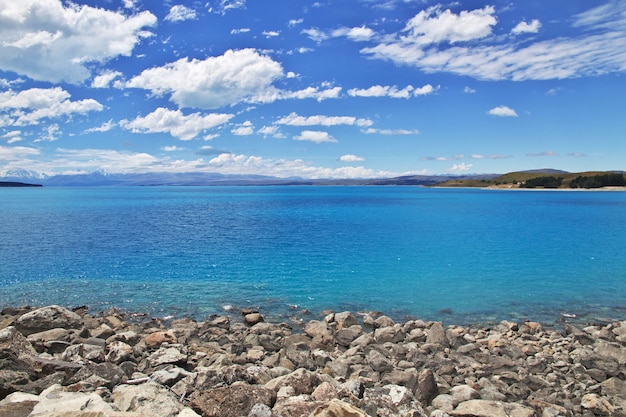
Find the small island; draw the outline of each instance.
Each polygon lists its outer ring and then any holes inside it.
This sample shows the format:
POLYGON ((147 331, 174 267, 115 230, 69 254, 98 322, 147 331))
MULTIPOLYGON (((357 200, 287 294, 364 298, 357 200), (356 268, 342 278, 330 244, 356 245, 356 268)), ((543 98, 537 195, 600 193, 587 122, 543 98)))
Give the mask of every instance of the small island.
POLYGON ((40 184, 33 184, 20 182, 8 181, 0 181, 0 187, 42 187, 42 185, 40 184))
POLYGON ((513 172, 509 173, 489 179, 453 179, 435 185, 438 187, 473 187, 503 189, 604 189, 619 187, 626 187, 626 177, 623 171, 600 172, 596 171, 589 172, 573 173, 563 171, 546 169, 544 170, 537 170, 513 172))

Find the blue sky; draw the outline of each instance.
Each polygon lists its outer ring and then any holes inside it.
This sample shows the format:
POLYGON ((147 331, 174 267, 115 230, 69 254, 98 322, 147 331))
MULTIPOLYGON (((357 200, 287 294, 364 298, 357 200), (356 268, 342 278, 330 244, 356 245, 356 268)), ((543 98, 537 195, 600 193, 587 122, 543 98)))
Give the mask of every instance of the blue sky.
POLYGON ((499 173, 548 167, 572 171, 626 169, 626 1, 592 2, 579 0, 463 2, 445 3, 427 0, 339 0, 317 1, 205 0, 201 1, 121 0, 64 1, 56 0, 0 0, 0 175, 23 169, 46 174, 96 172, 211 172, 319 178, 349 178, 425 174, 499 173))

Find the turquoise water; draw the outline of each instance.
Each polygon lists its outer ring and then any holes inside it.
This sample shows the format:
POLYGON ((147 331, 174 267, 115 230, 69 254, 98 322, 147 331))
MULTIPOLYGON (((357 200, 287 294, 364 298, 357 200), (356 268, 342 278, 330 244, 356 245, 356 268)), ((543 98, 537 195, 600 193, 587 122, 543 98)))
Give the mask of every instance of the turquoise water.
POLYGON ((93 312, 115 307, 162 316, 190 316, 200 319, 232 307, 257 307, 274 321, 296 316, 306 319, 318 317, 323 310, 381 311, 398 319, 412 317, 458 323, 530 319, 553 323, 564 314, 576 314, 579 319, 626 318, 626 192, 492 191, 473 189, 432 189, 413 187, 301 187, 124 187, 0 189, 0 305, 40 305, 54 303, 69 306, 88 305, 93 312))

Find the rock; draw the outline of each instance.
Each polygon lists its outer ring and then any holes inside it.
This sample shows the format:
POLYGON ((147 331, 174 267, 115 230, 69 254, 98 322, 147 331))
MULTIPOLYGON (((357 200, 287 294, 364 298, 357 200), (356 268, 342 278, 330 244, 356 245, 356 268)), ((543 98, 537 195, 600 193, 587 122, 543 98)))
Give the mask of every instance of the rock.
POLYGON ((187 359, 187 355, 183 353, 176 347, 161 347, 156 351, 151 354, 147 359, 150 366, 155 367, 162 365, 184 363, 187 359))
POLYGON ((252 408, 248 414, 247 417, 281 417, 276 414, 273 411, 268 405, 260 403, 256 403, 252 408))
POLYGON ((32 334, 57 328, 70 329, 77 329, 81 327, 83 322, 82 318, 77 314, 65 308, 55 305, 43 307, 27 313, 18 318, 15 325, 18 330, 23 334, 27 336, 32 334))
POLYGON ((441 322, 434 322, 428 331, 426 341, 426 343, 444 346, 448 346, 448 342, 445 329, 441 322))
POLYGON ((334 336, 335 340, 338 345, 346 347, 350 346, 352 342, 362 335, 363 333, 362 327, 358 325, 354 325, 347 328, 343 328, 337 331, 334 336))
POLYGON ((394 320, 387 316, 383 315, 380 316, 373 321, 373 327, 376 328, 392 327, 395 323, 394 320))
POLYGON ((581 407, 590 411, 597 415, 608 416, 613 415, 614 409, 610 402, 605 398, 603 398, 596 394, 585 394, 581 400, 581 407))
POLYGON ((400 342, 404 339, 406 335, 404 331, 400 325, 395 325, 391 326, 388 326, 377 328, 374 333, 375 340, 379 343, 396 343, 400 342))
POLYGON ((119 365, 123 362, 133 360, 133 348, 128 344, 124 342, 120 341, 114 341, 108 345, 107 348, 106 360, 119 365))
POLYGON ((312 393, 312 397, 317 401, 329 401, 333 399, 338 397, 338 387, 335 385, 327 381, 323 381, 312 393))
POLYGON ((33 410, 35 406, 40 400, 38 396, 36 395, 19 392, 15 392, 7 396, 7 397, 0 401, 0 417, 27 417, 33 410))
POLYGON ((302 368, 300 368, 290 374, 273 379, 266 383, 265 387, 276 392, 283 386, 289 386, 293 388, 295 395, 306 394, 311 394, 315 389, 322 382, 318 374, 302 368))
POLYGON ((418 400, 424 404, 429 406, 433 399, 439 395, 439 390, 432 371, 429 369, 424 369, 418 373, 417 383, 418 389, 416 395, 418 400))
POLYGON ((192 394, 190 401, 192 408, 199 411, 203 417, 238 417, 248 415, 254 406, 259 403, 264 404, 269 407, 273 406, 276 399, 276 395, 275 391, 263 387, 253 386, 243 383, 238 383, 229 387, 219 388, 207 391, 197 391, 192 394))
POLYGON ((384 385, 386 386, 367 389, 365 391, 363 401, 364 407, 367 414, 382 417, 411 416, 420 417, 427 417, 425 412, 410 391, 405 387, 394 385, 384 385))
POLYGON ((100 412, 106 414, 115 411, 110 404, 106 402, 96 393, 87 393, 67 392, 59 385, 53 385, 42 392, 39 396, 39 401, 34 407, 29 417, 46 417, 52 415, 63 415, 63 413, 70 413, 75 411, 100 412))
POLYGON ((95 386, 105 386, 112 389, 119 384, 127 380, 127 377, 123 370, 118 366, 112 363, 104 362, 105 363, 94 364, 90 364, 78 370, 70 380, 69 383, 71 384, 83 381, 91 382, 95 386))
POLYGON ((319 407, 323 405, 323 402, 315 401, 309 396, 305 395, 299 395, 297 396, 291 396, 277 402, 273 409, 276 414, 282 417, 297 417, 310 416, 311 413, 319 407))
POLYGON ((361 410, 349 404, 338 399, 332 399, 327 403, 322 406, 316 408, 311 415, 311 417, 367 417, 367 415, 361 410))
POLYGON ((505 403, 493 401, 475 399, 460 403, 453 411, 448 412, 449 415, 453 417, 536 417, 535 410, 517 403, 505 403))
POLYGON ((244 323, 249 326, 253 326, 264 321, 264 320, 263 316, 259 313, 249 313, 251 314, 246 314, 244 317, 244 323))
POLYGON ((172 393, 162 386, 154 382, 148 382, 138 385, 118 385, 113 390, 111 396, 114 405, 122 411, 134 412, 146 416, 173 417, 178 417, 181 412, 185 408, 172 393))
POLYGON ((454 405, 474 399, 480 398, 479 392, 467 385, 460 385, 454 387, 450 390, 450 394, 452 397, 454 405))
POLYGON ((163 343, 173 344, 177 343, 177 339, 172 331, 158 331, 148 335, 144 340, 145 344, 148 349, 156 349, 160 348, 163 343))
POLYGON ((190 374, 189 372, 179 367, 171 366, 166 368, 156 371, 149 377, 154 381, 162 385, 167 386, 173 386, 177 382, 190 374))
POLYGON ((393 365, 382 353, 375 349, 371 349, 366 355, 367 362, 374 371, 380 372, 384 372, 389 371, 393 369, 393 365))
POLYGON ((339 313, 335 313, 334 317, 334 321, 338 324, 338 330, 351 327, 358 324, 356 317, 350 312, 343 312, 339 313))

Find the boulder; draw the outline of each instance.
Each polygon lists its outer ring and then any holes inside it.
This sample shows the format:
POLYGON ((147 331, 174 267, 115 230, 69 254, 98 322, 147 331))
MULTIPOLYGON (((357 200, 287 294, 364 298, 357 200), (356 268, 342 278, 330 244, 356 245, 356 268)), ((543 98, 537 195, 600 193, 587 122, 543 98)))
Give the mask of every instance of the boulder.
POLYGON ((70 329, 77 329, 81 327, 83 323, 82 318, 77 314, 65 308, 55 305, 43 307, 27 313, 19 317, 15 324, 18 330, 23 334, 27 336, 32 334, 57 328, 70 329))
POLYGON ((256 312, 254 313, 250 313, 245 315, 244 318, 244 323, 249 326, 253 326, 264 321, 263 317, 260 313, 256 312))
POLYGON ((475 399, 460 403, 453 411, 448 412, 449 415, 453 417, 537 417, 534 409, 517 403, 507 403, 485 400, 475 399))
POLYGON ((172 331, 159 331, 149 334, 144 340, 145 345, 149 349, 156 349, 160 348, 162 344, 167 343, 172 344, 177 343, 177 339, 172 331))
POLYGON ((382 353, 375 349, 371 349, 366 355, 367 362, 374 371, 379 372, 384 372, 389 371, 393 369, 393 365, 392 364, 387 357, 385 357, 382 353))
POLYGON ((201 413, 203 417, 238 417, 248 415, 252 409, 257 404, 264 404, 269 407, 273 406, 276 399, 276 395, 275 391, 264 387, 253 386, 243 383, 237 383, 228 387, 218 388, 206 391, 197 391, 192 394, 190 398, 191 407, 201 413))
POLYGON ((271 380, 265 384, 265 387, 274 391, 277 392, 281 387, 288 386, 293 388, 295 395, 306 394, 311 394, 322 381, 318 374, 302 368, 300 368, 291 373, 271 380))
POLYGON ((416 395, 417 399, 425 405, 429 405, 433 399, 439 395, 439 390, 433 374, 432 370, 428 369, 424 369, 418 373, 417 383, 418 387, 416 395))
POLYGON ((177 417, 185 408, 171 392, 166 388, 154 382, 149 382, 139 385, 118 385, 113 390, 111 396, 114 405, 121 411, 133 412, 147 416, 172 417, 177 417))
POLYGON ((38 396, 39 400, 28 417, 47 417, 51 415, 60 415, 77 411, 93 412, 95 416, 99 412, 106 414, 111 414, 114 410, 110 404, 106 402, 97 393, 89 393, 67 392, 59 385, 53 385, 44 391, 38 396))
POLYGON ((448 342, 445 329, 441 322, 434 322, 428 331, 426 339, 426 343, 445 346, 448 346, 448 342))
POLYGON ((316 408, 311 415, 311 417, 367 417, 367 415, 361 410, 349 404, 338 399, 333 399, 328 402, 322 406, 316 408))

